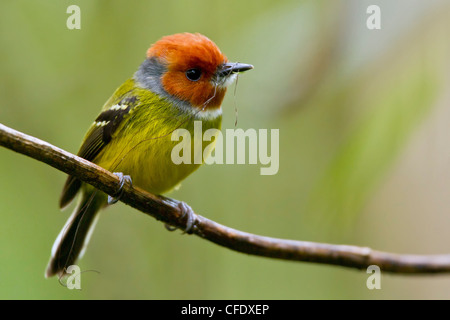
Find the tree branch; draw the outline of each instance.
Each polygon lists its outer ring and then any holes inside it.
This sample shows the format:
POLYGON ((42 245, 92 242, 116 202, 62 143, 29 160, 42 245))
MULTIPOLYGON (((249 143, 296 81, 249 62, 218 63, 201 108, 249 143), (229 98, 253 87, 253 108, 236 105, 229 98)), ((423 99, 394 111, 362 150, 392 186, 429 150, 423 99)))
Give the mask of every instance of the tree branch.
MULTIPOLYGON (((416 255, 396 254, 378 251, 365 247, 319 243, 271 238, 248 233, 233 229, 217 223, 199 215, 193 214, 194 220, 191 232, 196 235, 217 244, 239 252, 260 256, 288 260, 310 262, 341 266, 359 269, 365 269, 370 265, 377 265, 384 272, 411 274, 422 274, 450 272, 450 254, 440 255, 416 255)), ((0 145, 7 148, 45 163, 61 171, 74 176, 83 181, 110 195, 115 195, 120 185, 120 179, 110 172, 92 163, 43 141, 12 129, 0 124, 0 145)), ((165 197, 151 194, 139 188, 125 184, 121 201, 167 224, 183 230, 187 225, 189 217, 183 210, 182 202, 165 197)))

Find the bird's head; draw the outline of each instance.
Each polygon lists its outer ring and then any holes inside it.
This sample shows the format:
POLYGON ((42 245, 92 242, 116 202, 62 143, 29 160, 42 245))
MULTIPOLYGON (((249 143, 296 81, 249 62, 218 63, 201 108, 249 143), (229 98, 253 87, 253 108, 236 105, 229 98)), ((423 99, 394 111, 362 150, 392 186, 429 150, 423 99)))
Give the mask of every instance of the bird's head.
POLYGON ((191 111, 198 112, 214 111, 220 108, 227 87, 236 79, 237 73, 252 69, 252 65, 237 63, 230 63, 226 57, 210 39, 200 34, 182 33, 164 37, 151 46, 147 52, 147 58, 142 64, 135 75, 135 79, 139 85, 167 98, 176 104, 191 111))

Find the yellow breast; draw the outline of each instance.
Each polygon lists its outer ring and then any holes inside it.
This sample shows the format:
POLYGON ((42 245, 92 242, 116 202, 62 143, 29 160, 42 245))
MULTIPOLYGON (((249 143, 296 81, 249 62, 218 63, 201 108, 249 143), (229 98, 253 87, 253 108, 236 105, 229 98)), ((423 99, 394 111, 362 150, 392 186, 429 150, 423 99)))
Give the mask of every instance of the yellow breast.
MULTIPOLYGON (((140 104, 131 110, 129 114, 117 130, 109 144, 103 149, 96 159, 97 164, 112 172, 120 172, 131 176, 134 185, 156 194, 162 194, 174 188, 186 177, 200 166, 193 161, 189 164, 175 164, 172 160, 171 156, 173 148, 181 142, 171 140, 172 133, 178 129, 186 129, 192 135, 191 143, 193 148, 194 123, 195 117, 189 114, 181 113, 179 109, 154 94, 150 94, 146 93, 141 99, 140 104)), ((213 119, 202 120, 202 131, 212 128, 220 129, 221 121, 221 115, 213 119)), ((211 142, 202 142, 202 152, 211 142)))

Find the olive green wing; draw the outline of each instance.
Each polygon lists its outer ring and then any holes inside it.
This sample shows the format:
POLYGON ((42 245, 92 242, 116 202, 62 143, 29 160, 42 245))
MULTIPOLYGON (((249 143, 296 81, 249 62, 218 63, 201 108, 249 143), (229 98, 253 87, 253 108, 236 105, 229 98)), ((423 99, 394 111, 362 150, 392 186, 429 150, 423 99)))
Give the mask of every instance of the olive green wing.
MULTIPOLYGON (((107 104, 91 126, 77 155, 89 161, 94 162, 97 156, 109 143, 113 138, 114 133, 132 109, 138 105, 138 98, 134 95, 129 93, 117 101, 108 102, 107 104)), ((82 182, 75 177, 69 176, 66 181, 60 198, 60 208, 63 208, 71 202, 81 188, 82 182)))

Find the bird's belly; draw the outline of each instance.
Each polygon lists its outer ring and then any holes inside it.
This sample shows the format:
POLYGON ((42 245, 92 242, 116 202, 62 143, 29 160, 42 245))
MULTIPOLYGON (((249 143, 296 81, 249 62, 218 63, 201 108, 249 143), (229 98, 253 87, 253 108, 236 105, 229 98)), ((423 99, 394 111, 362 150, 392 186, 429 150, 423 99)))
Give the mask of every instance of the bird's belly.
POLYGON ((180 143, 177 141, 171 141, 170 136, 158 139, 145 139, 139 140, 131 139, 131 135, 127 135, 130 139, 117 139, 111 145, 106 148, 99 158, 101 161, 96 164, 112 172, 121 172, 126 175, 130 175, 134 186, 137 186, 145 190, 155 194, 161 194, 169 191, 175 187, 186 177, 200 166, 200 164, 194 164, 192 160, 190 164, 181 163, 177 165, 173 162, 171 157, 173 147, 180 143), (118 153, 117 150, 123 150, 118 153))
POLYGON ((171 158, 171 144, 169 143, 163 148, 160 147, 156 153, 150 145, 148 148, 143 147, 140 151, 131 151, 130 154, 129 161, 124 161, 123 166, 123 171, 132 176, 133 184, 142 188, 152 193, 159 194, 167 192, 176 187, 179 183, 200 166, 199 164, 180 164, 176 165, 171 158))
POLYGON ((203 150, 215 142, 203 141, 203 133, 210 128, 220 129, 221 116, 212 120, 202 121, 201 134, 194 134, 194 122, 187 118, 178 118, 174 115, 169 114, 162 116, 151 112, 143 107, 137 109, 123 126, 117 130, 117 133, 97 158, 100 162, 94 161, 99 165, 112 172, 121 172, 126 175, 130 175, 134 185, 155 194, 162 194, 174 188, 185 178, 200 166, 199 162, 203 162, 203 150), (181 144, 186 148, 190 149, 191 159, 187 163, 175 164, 172 160, 172 151, 177 145, 178 149, 181 144), (178 129, 184 129, 184 136, 176 141, 172 141, 172 133, 178 129), (194 135, 202 139, 202 148, 194 148, 194 135), (144 126, 138 119, 147 119, 144 126))

